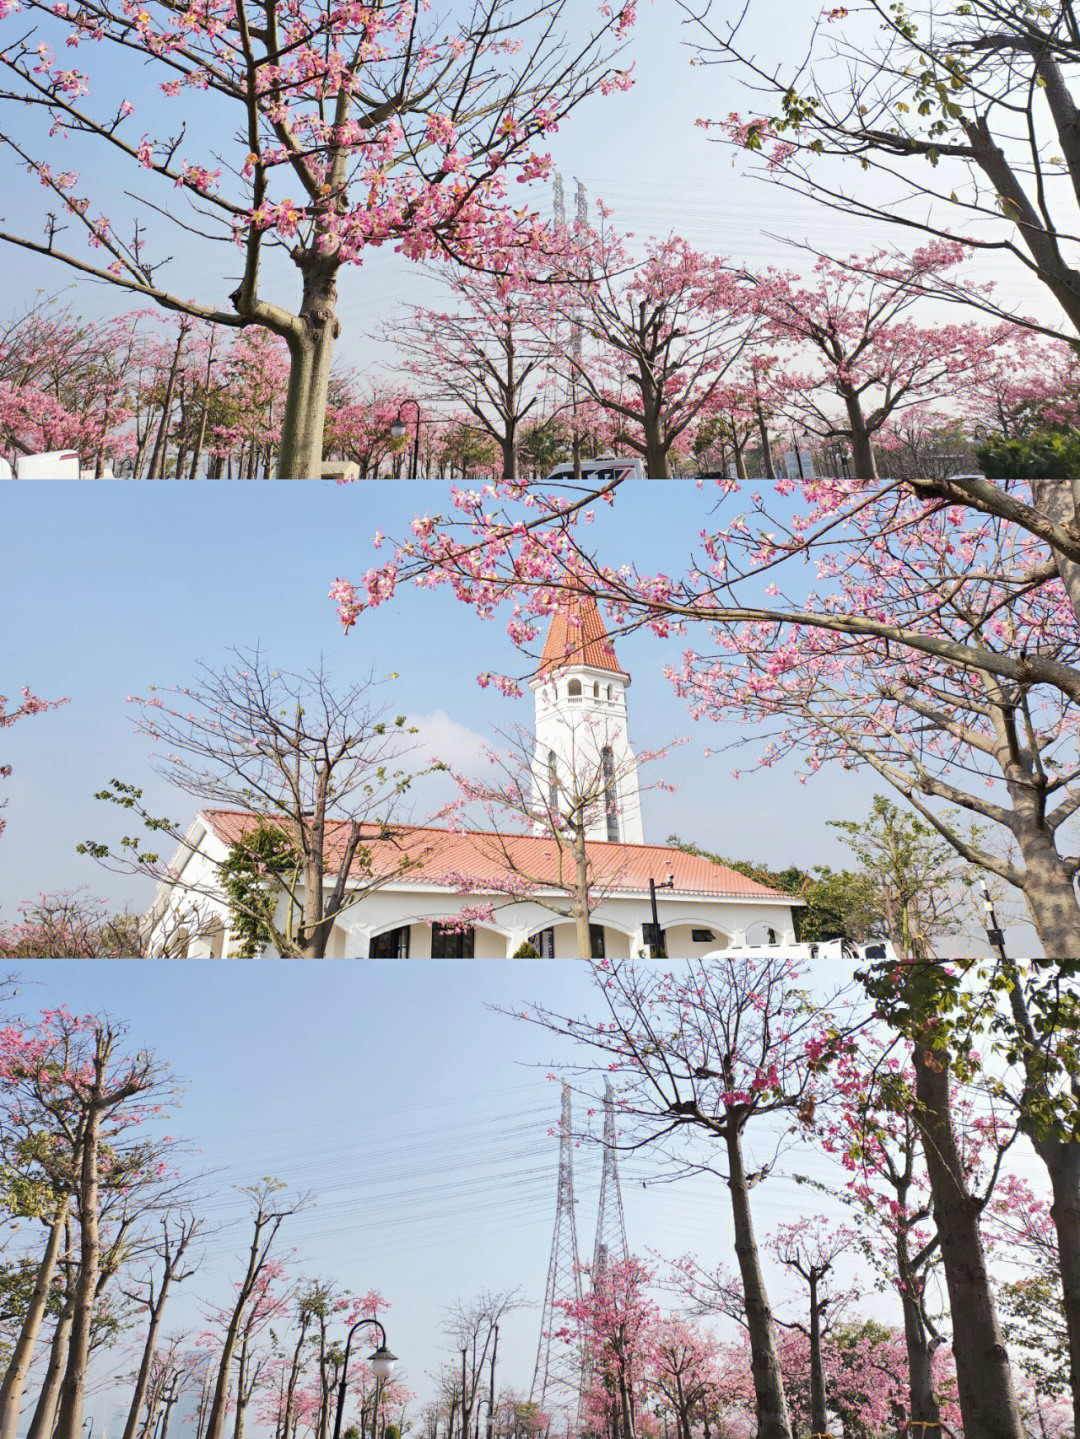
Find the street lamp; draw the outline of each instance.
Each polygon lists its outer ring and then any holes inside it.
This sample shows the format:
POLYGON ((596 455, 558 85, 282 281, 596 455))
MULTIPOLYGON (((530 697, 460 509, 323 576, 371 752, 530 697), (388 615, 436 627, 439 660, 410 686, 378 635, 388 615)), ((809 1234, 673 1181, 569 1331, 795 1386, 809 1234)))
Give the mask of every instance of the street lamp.
POLYGON ((660 939, 660 928, 658 914, 656 893, 657 889, 675 889, 675 882, 673 873, 669 870, 664 881, 658 883, 650 876, 649 883, 652 920, 651 929, 650 948, 653 952, 652 957, 657 958, 667 958, 663 945, 660 939))
POLYGON ((352 1326, 347 1337, 342 1363, 333 1439, 340 1439, 347 1385, 347 1373, 352 1339, 357 1330, 365 1325, 373 1325, 379 1332, 380 1340, 379 1347, 367 1358, 376 1378, 376 1392, 373 1408, 372 1431, 373 1439, 377 1434, 378 1397, 382 1384, 392 1376, 397 1357, 387 1347, 385 1329, 378 1320, 371 1318, 361 1318, 352 1326))
POLYGON ((402 417, 402 412, 406 405, 413 405, 416 409, 415 432, 412 454, 411 472, 408 477, 414 481, 418 476, 418 462, 419 440, 421 413, 418 401, 407 398, 401 402, 397 416, 391 425, 391 433, 394 437, 399 439, 405 436, 407 432, 407 426, 402 417))
POLYGON ((983 879, 978 882, 982 892, 985 917, 985 927, 988 939, 992 947, 997 950, 999 956, 1002 961, 1007 961, 1003 931, 999 928, 991 896, 986 881, 983 879))

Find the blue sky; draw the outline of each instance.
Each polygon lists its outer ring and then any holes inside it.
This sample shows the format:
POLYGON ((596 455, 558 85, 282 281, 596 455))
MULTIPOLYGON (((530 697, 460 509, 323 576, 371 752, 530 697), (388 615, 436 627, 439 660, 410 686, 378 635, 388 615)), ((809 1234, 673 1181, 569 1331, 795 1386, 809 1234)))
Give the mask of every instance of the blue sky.
MULTIPOLYGON (((199 1327, 207 1306, 225 1302, 244 1242, 242 1204, 233 1188, 271 1175, 317 1197, 282 1233, 282 1249, 294 1249, 298 1271, 359 1292, 379 1288, 391 1305, 383 1317, 404 1378, 425 1397, 449 1346, 439 1330, 448 1308, 485 1290, 520 1287, 527 1306, 511 1316, 500 1331, 501 1383, 529 1389, 554 1216, 559 1088, 546 1076, 573 1062, 569 1045, 500 1011, 533 1009, 537 1002, 574 1015, 596 1013, 586 966, 564 962, 441 962, 403 973, 401 965, 274 962, 53 962, 21 966, 16 1009, 24 1016, 58 1003, 128 1023, 130 1046, 153 1048, 183 1086, 183 1099, 163 1123, 167 1132, 191 1144, 184 1172, 203 1175, 197 1205, 210 1227, 198 1274, 178 1291, 164 1327, 167 1335, 199 1327)), ((663 1163, 644 1154, 620 1160, 629 1246, 650 1263, 693 1252, 705 1263, 732 1262, 728 1197, 720 1178, 707 1174, 660 1184, 663 1163)), ((759 1237, 805 1214, 806 1195, 790 1177, 799 1172, 830 1182, 838 1176, 823 1156, 794 1150, 753 1196, 759 1237)), ((598 1195, 599 1153, 586 1140, 574 1152, 579 1254, 591 1258, 598 1195)), ((91 1406, 100 1436, 118 1398, 99 1371, 91 1406)), ((1037 1161, 1019 1148, 1009 1160, 1037 1182, 1037 1161)), ((825 992, 843 977, 829 965, 815 974, 825 992)), ((773 1300, 794 1296, 775 1274, 773 1300)), ((585 1100, 577 1100, 574 1127, 585 1126, 585 1100)), ((891 1313, 874 1294, 866 1312, 891 1313)))
MULTIPOLYGON (((302 671, 323 654, 331 676, 344 682, 396 673, 383 698, 420 726, 416 769, 433 754, 471 773, 481 745, 516 723, 532 728, 532 699, 508 700, 475 684, 478 673, 494 670, 521 674, 527 667, 504 633, 506 614, 484 622, 446 591, 404 589, 344 635, 326 593, 335 577, 359 578, 378 556, 370 544, 376 529, 402 537, 413 514, 446 510, 447 482, 337 484, 305 482, 194 483, 7 483, 0 494, 7 551, 0 589, 6 632, 0 692, 15 697, 24 684, 43 698, 70 697, 69 704, 3 731, 3 761, 12 765, 0 889, 0 916, 10 920, 19 901, 43 892, 87 886, 92 894, 143 908, 150 900, 147 882, 110 874, 73 850, 84 838, 115 842, 125 830, 121 812, 91 798, 113 778, 143 785, 153 811, 187 823, 194 803, 152 774, 149 742, 135 735, 129 695, 146 695, 150 685, 186 684, 199 661, 220 665, 231 646, 262 645, 273 666, 302 671)), ((672 833, 724 855, 771 863, 843 864, 846 852, 824 821, 865 815, 876 786, 870 776, 829 769, 800 784, 790 764, 747 774, 750 751, 725 749, 746 737, 733 725, 691 721, 661 670, 687 643, 643 633, 620 638, 617 653, 633 679, 628 700, 631 742, 642 751, 685 736, 688 741, 642 773, 643 784, 660 779, 677 785, 674 795, 653 789, 643 795, 645 839, 662 843, 672 833)), ((716 497, 690 484, 655 481, 632 486, 596 524, 603 557, 676 573, 683 570, 716 497)), ((422 822, 449 794, 447 788, 429 784, 413 791, 411 819, 422 822)))

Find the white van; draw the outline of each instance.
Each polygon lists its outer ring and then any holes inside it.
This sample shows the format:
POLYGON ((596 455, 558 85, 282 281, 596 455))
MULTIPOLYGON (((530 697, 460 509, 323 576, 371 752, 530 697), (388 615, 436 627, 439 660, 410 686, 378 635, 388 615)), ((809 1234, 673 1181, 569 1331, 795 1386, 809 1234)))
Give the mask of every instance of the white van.
MULTIPOLYGON (((602 456, 594 460, 581 461, 582 478, 600 481, 607 481, 617 479, 640 479, 645 477, 642 461, 635 457, 602 456)), ((557 466, 548 477, 549 480, 574 478, 574 465, 568 462, 557 466)))
POLYGON ((872 960, 876 959, 893 960, 897 957, 893 947, 888 940, 875 940, 857 946, 840 939, 788 944, 748 945, 737 942, 727 949, 710 951, 704 959, 808 959, 812 960, 837 959, 872 960))

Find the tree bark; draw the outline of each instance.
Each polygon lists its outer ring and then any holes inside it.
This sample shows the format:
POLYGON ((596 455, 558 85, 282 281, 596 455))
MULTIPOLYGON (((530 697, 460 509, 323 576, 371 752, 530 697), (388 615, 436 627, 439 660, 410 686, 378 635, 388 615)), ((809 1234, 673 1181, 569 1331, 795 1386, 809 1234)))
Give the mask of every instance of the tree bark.
POLYGON ((76 1288, 66 1368, 61 1389, 55 1439, 82 1439, 83 1407, 100 1258, 98 1148, 102 1110, 95 1101, 88 1105, 84 1134, 78 1203, 81 1236, 79 1273, 76 1288))
POLYGON ((753 1228, 740 1133, 730 1119, 725 1132, 736 1256, 742 1282, 747 1329, 751 1350, 751 1367, 754 1386, 758 1429, 756 1439, 792 1439, 792 1430, 776 1345, 775 1330, 753 1228))
MULTIPOLYGON (((1034 507, 1059 524, 1077 528, 1080 509, 1080 479, 1066 480, 1032 480, 1032 496, 1034 507)), ((1070 601, 1075 616, 1080 625, 1080 565, 1055 553, 1055 562, 1070 601)))
POLYGON ((583 814, 573 837, 573 849, 575 864, 575 878, 572 899, 572 911, 575 923, 578 954, 579 958, 587 959, 591 957, 591 939, 589 895, 589 864, 586 847, 585 828, 585 819, 583 814))
POLYGON ((67 1199, 63 1198, 49 1229, 44 1253, 39 1263, 31 1298, 0 1389, 0 1439, 15 1439, 27 1376, 48 1302, 49 1294, 66 1228, 67 1218, 67 1199))
POLYGON ((821 1306, 818 1299, 818 1277, 812 1268, 808 1277, 810 1305, 810 1414, 812 1434, 816 1436, 826 1436, 828 1432, 828 1419, 821 1342, 821 1306))
POLYGON ((67 1361, 74 1310, 74 1290, 66 1303, 53 1334, 49 1362, 38 1401, 25 1439, 51 1439, 54 1433, 59 1396, 67 1361))
POLYGON ((337 273, 339 265, 335 258, 309 254, 302 261, 303 293, 298 326, 286 336, 291 363, 278 460, 278 478, 321 478, 324 442, 325 414, 334 344, 340 332, 340 323, 337 317, 337 273))
POLYGON ((979 1229, 979 1205, 969 1190, 952 1123, 949 1062, 945 1050, 932 1050, 917 1039, 912 1052, 916 1078, 917 1117, 930 1184, 953 1325, 953 1344, 964 1439, 1024 1439, 1007 1351, 998 1320, 979 1229))

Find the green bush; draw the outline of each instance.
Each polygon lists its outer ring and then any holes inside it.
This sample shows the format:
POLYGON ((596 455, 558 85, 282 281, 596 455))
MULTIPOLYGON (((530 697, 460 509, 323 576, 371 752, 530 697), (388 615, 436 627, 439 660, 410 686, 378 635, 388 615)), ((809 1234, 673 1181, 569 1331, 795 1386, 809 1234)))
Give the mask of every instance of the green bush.
POLYGON ((977 449, 976 456, 983 473, 989 478, 1072 478, 1080 475, 1080 433, 1071 432, 1038 432, 1010 439, 995 436, 977 449))

